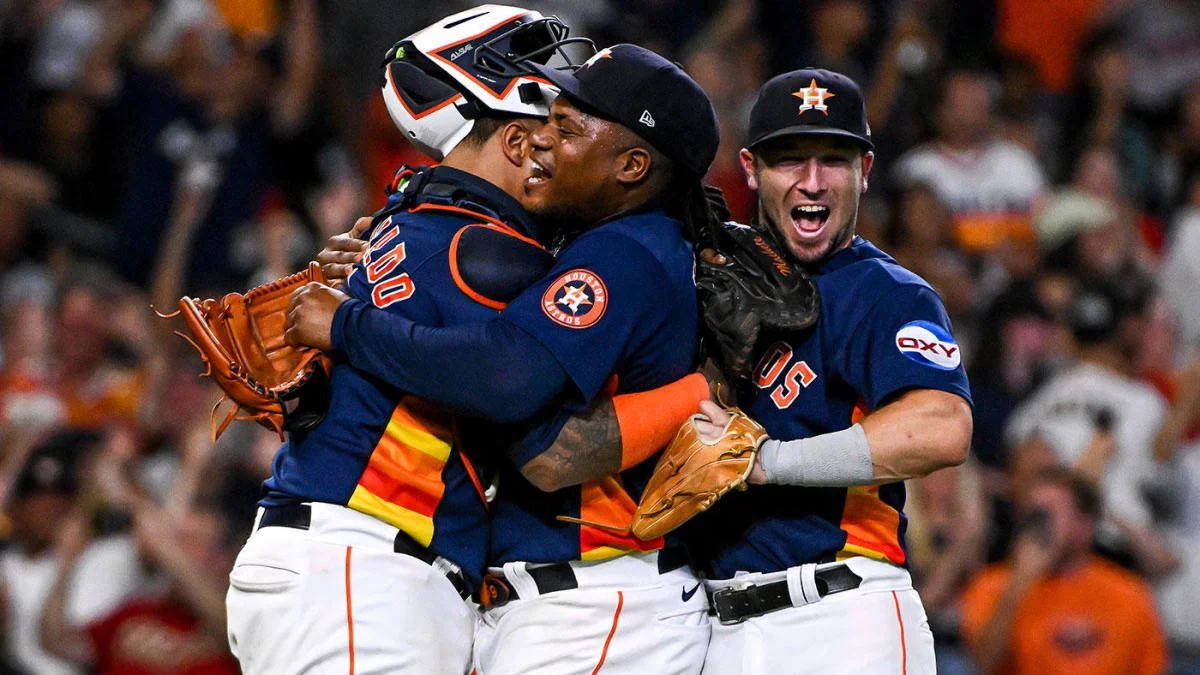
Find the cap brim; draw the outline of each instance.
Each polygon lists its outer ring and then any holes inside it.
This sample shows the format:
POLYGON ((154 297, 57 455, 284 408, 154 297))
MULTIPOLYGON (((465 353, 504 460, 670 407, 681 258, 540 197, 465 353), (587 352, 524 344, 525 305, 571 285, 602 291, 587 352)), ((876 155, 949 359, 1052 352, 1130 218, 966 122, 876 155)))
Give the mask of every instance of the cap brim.
POLYGON ((797 125, 777 130, 752 141, 748 147, 752 149, 768 141, 790 137, 838 137, 850 140, 866 150, 873 151, 874 147, 872 142, 849 131, 834 128, 805 125, 797 125))

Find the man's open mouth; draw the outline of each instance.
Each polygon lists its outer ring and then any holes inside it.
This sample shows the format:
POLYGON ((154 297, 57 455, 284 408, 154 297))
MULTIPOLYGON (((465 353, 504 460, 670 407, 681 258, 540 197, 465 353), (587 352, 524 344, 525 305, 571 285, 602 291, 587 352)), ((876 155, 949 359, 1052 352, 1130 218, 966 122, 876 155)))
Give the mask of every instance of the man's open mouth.
POLYGON ((791 210, 790 215, 797 229, 806 233, 819 231, 829 216, 831 211, 828 206, 816 204, 795 205, 791 210))

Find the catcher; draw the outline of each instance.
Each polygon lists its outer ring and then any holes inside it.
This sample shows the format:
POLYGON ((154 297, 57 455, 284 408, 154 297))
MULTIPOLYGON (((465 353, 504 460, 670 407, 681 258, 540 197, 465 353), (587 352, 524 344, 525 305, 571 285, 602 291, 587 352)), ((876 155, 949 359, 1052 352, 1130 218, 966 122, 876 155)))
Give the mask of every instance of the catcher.
POLYGON ((762 428, 708 400, 663 456, 653 483, 656 500, 643 500, 636 525, 653 535, 687 520, 702 506, 712 508, 681 530, 702 566, 713 612, 713 632, 704 671, 722 673, 935 672, 932 634, 905 566, 904 480, 965 461, 972 430, 970 395, 960 353, 940 299, 927 283, 855 233, 859 199, 868 184, 874 156, 861 90, 850 78, 824 69, 805 69, 779 75, 762 86, 750 117, 750 144, 739 154, 748 185, 757 192, 757 220, 783 242, 788 261, 804 268, 817 287, 821 318, 813 327, 796 331, 770 326, 758 299, 741 309, 751 295, 701 265, 697 285, 713 288, 705 308, 705 321, 721 347, 716 352, 737 380, 738 400, 762 428), (734 348, 752 334, 754 346, 750 356, 734 348), (714 500, 745 479, 749 487, 714 500), (800 658, 794 645, 807 646, 800 658))

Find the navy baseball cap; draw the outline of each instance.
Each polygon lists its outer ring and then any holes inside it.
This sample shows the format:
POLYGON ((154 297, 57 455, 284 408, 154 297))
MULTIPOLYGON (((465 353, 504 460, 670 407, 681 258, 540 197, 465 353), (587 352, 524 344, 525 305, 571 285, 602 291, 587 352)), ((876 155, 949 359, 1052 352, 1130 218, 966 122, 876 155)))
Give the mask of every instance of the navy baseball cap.
POLYGON ((838 73, 818 68, 805 68, 776 76, 762 86, 751 112, 748 133, 750 149, 766 141, 779 138, 803 136, 831 136, 851 139, 868 151, 875 149, 866 115, 864 96, 859 86, 850 78, 838 73))
POLYGON ((529 66, 556 86, 570 101, 628 128, 670 159, 697 176, 705 174, 716 153, 719 142, 718 122, 712 103, 698 84, 677 65, 650 50, 631 44, 618 44, 601 50, 572 73, 529 62, 529 66))

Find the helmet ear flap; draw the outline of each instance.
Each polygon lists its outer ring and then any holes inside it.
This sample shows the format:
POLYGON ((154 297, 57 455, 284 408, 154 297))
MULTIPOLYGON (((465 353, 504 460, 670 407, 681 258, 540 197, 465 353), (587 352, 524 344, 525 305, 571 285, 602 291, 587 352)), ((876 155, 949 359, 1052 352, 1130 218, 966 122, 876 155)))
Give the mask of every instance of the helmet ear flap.
POLYGON ((439 161, 469 133, 476 117, 474 105, 454 86, 430 74, 414 63, 403 60, 394 60, 386 66, 383 96, 389 114, 396 125, 418 149, 439 161))
POLYGON ((384 84, 390 84, 394 93, 414 117, 419 117, 433 108, 453 98, 461 96, 460 92, 447 83, 431 76, 414 64, 398 60, 394 60, 387 65, 388 73, 384 84))

